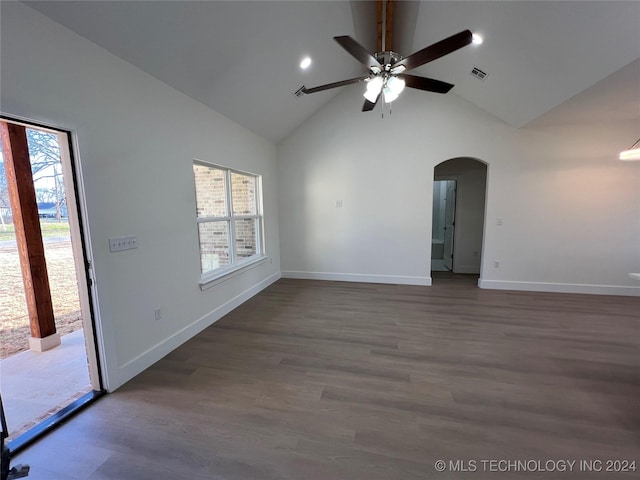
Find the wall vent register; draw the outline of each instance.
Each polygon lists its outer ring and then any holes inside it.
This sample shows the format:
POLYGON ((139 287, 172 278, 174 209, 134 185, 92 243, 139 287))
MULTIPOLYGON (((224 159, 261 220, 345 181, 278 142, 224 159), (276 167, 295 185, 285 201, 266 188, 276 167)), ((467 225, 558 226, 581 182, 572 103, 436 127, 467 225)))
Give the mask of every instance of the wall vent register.
POLYGON ((471 75, 476 78, 481 80, 484 81, 488 75, 488 74, 476 66, 475 65, 471 72, 471 75))

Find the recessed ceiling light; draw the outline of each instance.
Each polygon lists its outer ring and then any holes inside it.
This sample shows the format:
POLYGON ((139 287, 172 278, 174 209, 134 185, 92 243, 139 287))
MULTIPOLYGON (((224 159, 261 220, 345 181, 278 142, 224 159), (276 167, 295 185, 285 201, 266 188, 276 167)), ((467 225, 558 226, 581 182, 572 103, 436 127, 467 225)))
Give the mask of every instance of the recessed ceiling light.
POLYGON ((474 33, 472 35, 472 43, 478 45, 482 44, 483 42, 484 41, 482 36, 478 34, 474 33))
POLYGON ((312 61, 310 57, 304 57, 300 63, 300 68, 302 69, 306 69, 311 65, 312 61))

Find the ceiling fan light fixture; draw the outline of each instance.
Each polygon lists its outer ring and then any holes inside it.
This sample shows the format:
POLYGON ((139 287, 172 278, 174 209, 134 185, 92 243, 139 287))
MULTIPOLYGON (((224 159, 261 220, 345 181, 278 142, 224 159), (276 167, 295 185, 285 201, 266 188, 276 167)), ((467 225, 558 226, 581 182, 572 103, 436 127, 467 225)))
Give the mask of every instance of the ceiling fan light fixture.
POLYGON ((384 100, 385 103, 390 103, 397 99, 399 95, 399 94, 393 91, 390 87, 386 86, 385 86, 383 90, 384 100))
POLYGON ((378 97, 383 86, 384 81, 381 76, 376 76, 368 81, 366 89, 364 96, 368 101, 374 103, 378 97))
MULTIPOLYGON (((419 90, 444 94, 450 91, 455 86, 441 81, 419 76, 405 74, 404 72, 418 68, 432 61, 449 54, 472 43, 473 33, 467 29, 433 44, 406 57, 385 48, 385 39, 390 30, 383 25, 381 30, 386 33, 382 36, 381 51, 373 54, 355 40, 349 36, 337 36, 333 37, 336 42, 362 65, 368 69, 368 73, 362 76, 309 88, 303 87, 302 93, 307 94, 323 91, 365 81, 367 85, 364 94, 366 101, 362 108, 363 112, 372 111, 378 102, 382 93, 384 103, 389 103, 397 99, 405 86, 419 90)), ((378 10, 386 12, 384 5, 378 10)))
POLYGON ((393 76, 387 80, 387 86, 391 92, 393 92, 397 97, 404 89, 406 84, 405 79, 393 76))
POLYGON ((637 149, 628 150, 624 151, 619 154, 619 159, 625 161, 627 161, 640 160, 640 148, 635 148, 637 149))
POLYGON ((364 98, 370 102, 373 103, 375 103, 377 98, 378 98, 379 92, 375 93, 372 91, 367 90, 364 94, 364 98))
POLYGON ((629 149, 624 151, 620 152, 619 159, 625 161, 631 161, 640 160, 640 148, 635 148, 640 142, 639 138, 629 149))

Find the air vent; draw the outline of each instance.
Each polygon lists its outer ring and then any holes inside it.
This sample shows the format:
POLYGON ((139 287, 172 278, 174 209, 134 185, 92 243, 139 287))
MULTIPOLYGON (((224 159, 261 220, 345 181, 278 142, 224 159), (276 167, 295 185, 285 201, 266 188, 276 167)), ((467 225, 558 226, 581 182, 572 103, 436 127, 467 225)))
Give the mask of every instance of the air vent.
POLYGON ((471 72, 471 75, 476 78, 481 80, 484 81, 488 75, 488 74, 476 66, 475 65, 471 72))

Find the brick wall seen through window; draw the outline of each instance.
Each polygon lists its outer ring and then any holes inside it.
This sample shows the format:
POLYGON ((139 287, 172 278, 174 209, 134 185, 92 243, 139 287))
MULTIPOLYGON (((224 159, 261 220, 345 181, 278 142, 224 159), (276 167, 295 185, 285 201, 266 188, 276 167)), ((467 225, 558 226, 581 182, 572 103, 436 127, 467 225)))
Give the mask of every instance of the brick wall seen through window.
POLYGON ((195 161, 193 167, 195 180, 197 221, 200 249, 201 271, 203 276, 241 263, 247 259, 262 255, 260 243, 262 220, 259 210, 259 176, 232 170, 227 168, 195 161))

